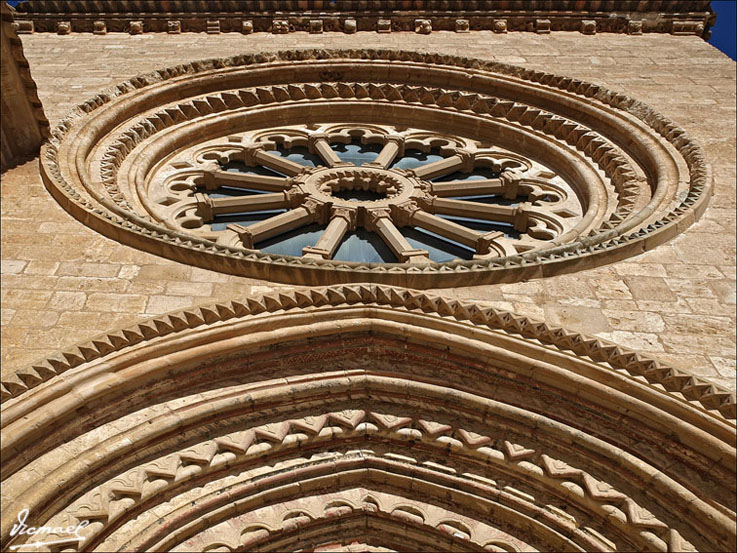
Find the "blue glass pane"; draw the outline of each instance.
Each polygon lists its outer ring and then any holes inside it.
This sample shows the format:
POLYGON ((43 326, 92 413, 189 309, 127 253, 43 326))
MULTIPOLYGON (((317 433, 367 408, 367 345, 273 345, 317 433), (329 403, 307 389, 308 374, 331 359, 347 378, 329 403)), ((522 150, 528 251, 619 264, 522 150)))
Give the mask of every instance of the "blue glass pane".
POLYGON ((507 199, 497 195, 484 195, 482 196, 455 196, 451 198, 455 200, 468 201, 494 205, 515 206, 520 203, 520 199, 507 199))
POLYGON ((221 166, 224 171, 254 174, 265 176, 280 177, 287 176, 281 173, 262 166, 249 167, 243 163, 235 161, 232 161, 227 164, 221 166))
POLYGON ((375 160, 383 146, 379 144, 331 144, 331 148, 336 152, 339 158, 343 161, 352 163, 357 166, 363 165, 365 163, 370 162, 375 160))
POLYGON ((296 163, 310 167, 323 166, 325 165, 318 155, 310 153, 308 149, 304 147, 294 147, 287 149, 280 146, 276 149, 268 152, 285 158, 296 163))
POLYGON ((207 191, 206 193, 209 197, 214 198, 233 197, 254 195, 268 193, 263 191, 248 189, 233 188, 231 187, 224 186, 214 191, 207 191))
POLYGON ((432 154, 431 153, 427 154, 417 150, 406 150, 404 154, 401 158, 396 158, 391 166, 392 168, 411 169, 437 161, 445 159, 443 156, 432 154))
POLYGON ((307 246, 313 246, 318 240, 324 231, 324 227, 316 224, 301 227, 268 240, 264 240, 255 246, 263 252, 282 255, 298 256, 302 256, 302 249, 307 246))
POLYGON ((489 168, 484 167, 474 168, 472 173, 467 173, 457 172, 431 179, 434 182, 440 182, 470 180, 481 180, 486 179, 499 178, 500 174, 501 173, 493 171, 489 168))
POLYGON ((389 263, 396 262, 396 258, 388 247, 377 234, 359 228, 354 232, 346 235, 337 250, 334 256, 334 260, 374 263, 389 263))
POLYGON ((425 230, 416 228, 404 227, 400 230, 409 243, 415 248, 427 250, 432 261, 437 262, 442 262, 451 261, 455 259, 471 259, 474 253, 472 250, 462 245, 425 230))
POLYGON ((514 229, 513 225, 505 223, 488 221, 455 216, 439 215, 437 216, 480 232, 500 231, 510 238, 518 239, 520 237, 520 233, 514 229))
POLYGON ((337 191, 333 191, 331 195, 335 197, 349 201, 353 201, 357 202, 362 201, 374 201, 386 198, 386 194, 376 192, 369 190, 339 190, 337 191))
POLYGON ((274 210, 272 211, 265 211, 245 213, 239 213, 216 216, 211 224, 211 230, 216 231, 225 230, 227 224, 237 223, 243 226, 247 226, 285 212, 285 210, 274 210))

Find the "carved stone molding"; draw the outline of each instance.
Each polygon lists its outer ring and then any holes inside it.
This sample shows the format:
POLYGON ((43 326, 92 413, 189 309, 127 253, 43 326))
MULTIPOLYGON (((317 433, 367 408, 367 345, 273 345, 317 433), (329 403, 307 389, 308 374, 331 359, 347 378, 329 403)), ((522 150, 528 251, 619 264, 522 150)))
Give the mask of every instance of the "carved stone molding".
POLYGON ((302 548, 329 542, 339 534, 380 547, 396 546, 400 535, 413 550, 585 550, 729 551, 734 549, 734 419, 735 398, 706 383, 616 346, 474 303, 448 299, 421 292, 370 284, 285 291, 163 316, 92 340, 66 355, 66 371, 58 361, 39 365, 24 375, 38 374, 36 385, 2 401, 3 486, 9 500, 2 517, 3 544, 20 545, 25 537, 7 538, 17 510, 26 506, 36 524, 62 528, 88 519, 84 542, 66 544, 71 550, 120 551, 228 551, 302 548))
POLYGON ((546 1, 500 2, 493 0, 397 0, 328 2, 324 0, 249 0, 234 2, 215 0, 206 3, 177 0, 164 3, 121 0, 28 0, 17 7, 20 16, 32 24, 37 32, 53 31, 58 20, 72 20, 76 32, 91 32, 93 19, 104 19, 111 31, 125 32, 129 21, 142 18, 145 32, 166 32, 168 19, 181 19, 184 32, 210 32, 210 22, 216 22, 224 32, 244 32, 242 24, 247 21, 251 24, 249 32, 271 32, 275 33, 337 31, 351 33, 357 30, 385 32, 401 31, 429 33, 435 30, 463 32, 480 30, 549 32, 554 31, 579 31, 585 34, 596 32, 625 33, 633 22, 645 32, 659 32, 679 34, 694 34, 708 38, 708 27, 714 23, 714 15, 707 0, 658 1, 624 0, 608 3, 595 0, 557 0, 552 4, 546 1))
MULTIPOLYGON (((292 51, 203 62, 156 72, 110 89, 79 108, 62 122, 44 151, 42 169, 45 183, 63 207, 92 227, 120 241, 171 258, 220 271, 300 284, 321 284, 340 281, 370 281, 424 287, 479 284, 545 276, 576 270, 584 257, 588 266, 609 262, 647 250, 674 236, 702 214, 711 191, 711 173, 700 149, 676 126, 636 100, 581 81, 490 62, 417 53, 365 51, 292 51), (534 207, 507 217, 507 222, 537 241, 515 250, 502 243, 488 250, 475 236, 454 227, 446 233, 477 252, 475 260, 434 263, 397 254, 402 263, 375 264, 254 252, 252 244, 191 231, 202 224, 194 199, 176 208, 185 232, 146 204, 145 184, 155 178, 154 166, 167 161, 175 150, 203 151, 194 161, 170 159, 189 180, 181 183, 181 193, 198 186, 205 173, 211 181, 217 167, 204 162, 226 163, 234 159, 271 168, 294 180, 305 167, 269 153, 268 147, 244 144, 244 136, 272 136, 285 145, 305 145, 339 170, 338 163, 327 144, 294 127, 307 113, 313 121, 344 124, 349 142, 351 128, 374 125, 377 129, 400 116, 406 128, 417 128, 443 139, 406 138, 405 146, 438 148, 446 161, 407 172, 408 176, 430 181, 458 161, 458 171, 481 166, 500 173, 521 169, 496 162, 493 154, 463 152, 456 137, 498 147, 521 159, 535 157, 572 188, 584 211, 582 219, 570 228, 534 207), (81 156, 97 176, 95 183, 58 163, 61 155, 81 156), (402 72, 401 83, 381 81, 391 71, 402 72), (283 132, 270 127, 275 112, 285 124, 283 132), (112 132, 105 131, 107 120, 124 121, 112 132), (94 159, 86 155, 92 143, 99 153, 94 159), (282 74, 286 63, 291 71, 288 79, 282 74), (443 87, 426 85, 441 78, 443 87), (522 142, 527 151, 513 151, 522 142)), ((515 190, 537 200, 561 194, 542 175, 522 174, 515 190)), ((430 209, 461 213, 449 199, 420 203, 430 209)), ((412 224, 434 231, 443 229, 423 215, 412 224)), ((396 139, 381 138, 393 156, 396 139)), ((401 131, 388 129, 376 135, 401 135, 401 131)))

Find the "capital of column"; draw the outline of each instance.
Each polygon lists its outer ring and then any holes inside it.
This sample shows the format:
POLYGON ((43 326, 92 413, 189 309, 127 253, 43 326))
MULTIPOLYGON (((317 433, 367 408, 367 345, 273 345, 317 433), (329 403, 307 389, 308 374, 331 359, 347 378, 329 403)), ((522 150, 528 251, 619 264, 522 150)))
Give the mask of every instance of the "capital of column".
POLYGON ((318 133, 313 133, 308 135, 308 149, 311 153, 315 153, 315 143, 320 140, 324 140, 327 142, 329 142, 327 133, 322 132, 318 133))
POLYGON ((523 203, 519 204, 515 210, 513 223, 515 230, 522 232, 526 231, 530 223, 530 218, 529 216, 532 209, 532 205, 528 201, 523 203))
POLYGON ((219 189, 221 185, 218 181, 217 176, 217 172, 220 171, 220 167, 218 163, 213 161, 206 164, 203 168, 203 184, 206 190, 210 191, 219 189))
POLYGON ((322 202, 311 197, 307 197, 303 202, 300 207, 304 208, 309 214, 314 222, 321 224, 327 224, 330 213, 330 204, 328 203, 322 202))
POLYGON ((413 215, 417 212, 421 210, 420 206, 414 201, 409 201, 401 204, 393 204, 390 206, 392 219, 397 226, 410 226, 413 215))
POLYGON ((357 222, 357 211, 358 210, 342 206, 339 206, 330 208, 330 219, 341 218, 347 222, 349 230, 355 230, 357 222))
POLYGON ((304 191, 297 187, 293 187, 283 191, 285 199, 288 203, 291 208, 295 208, 302 204, 304 200, 308 194, 304 191))
POLYGON ((468 173, 472 172, 474 168, 475 153, 469 150, 465 149, 458 149, 455 153, 461 160, 462 166, 461 164, 460 170, 461 172, 468 173))
POLYGON ((250 143, 243 146, 242 154, 245 165, 251 167, 259 165, 259 163, 256 158, 258 153, 264 151, 264 145, 259 143, 250 143))
POLYGON ((194 199, 197 205, 197 214, 202 218, 203 222, 211 222, 214 218, 214 204, 209 196, 199 193, 194 193, 194 199))
POLYGON ((392 211, 388 208, 375 208, 366 210, 366 215, 364 225, 366 229, 373 232, 377 232, 377 223, 382 219, 392 219, 392 211))
POLYGON ((519 188, 522 178, 520 174, 516 171, 503 171, 499 178, 503 186, 503 197, 510 200, 515 199, 519 194, 519 188))
POLYGON ((394 143, 397 147, 397 151, 396 156, 403 156, 405 148, 405 137, 401 135, 397 134, 389 134, 384 137, 384 143, 394 143))
POLYGON ((432 212, 432 207, 436 196, 430 194, 424 189, 417 188, 412 195, 411 198, 418 206, 426 211, 432 212))
POLYGON ((231 231, 237 235, 241 242, 244 247, 248 249, 253 249, 255 240, 253 232, 246 227, 242 225, 233 223, 235 224, 228 224, 226 227, 227 230, 231 231))

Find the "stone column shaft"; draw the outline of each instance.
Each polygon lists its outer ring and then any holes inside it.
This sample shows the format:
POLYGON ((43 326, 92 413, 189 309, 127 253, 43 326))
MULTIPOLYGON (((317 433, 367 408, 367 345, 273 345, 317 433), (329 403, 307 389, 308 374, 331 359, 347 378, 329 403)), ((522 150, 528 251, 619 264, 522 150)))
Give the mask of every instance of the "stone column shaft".
POLYGON ((485 179, 481 180, 455 181, 431 183, 433 194, 439 197, 443 197, 471 195, 490 195, 501 194, 505 192, 505 188, 500 179, 485 179))
POLYGON ((380 167, 386 169, 391 165, 400 150, 400 144, 395 140, 391 140, 386 142, 376 159, 369 164, 371 165, 380 167))
POLYGON ((258 149, 253 153, 253 159, 256 163, 254 164, 259 164, 289 176, 294 176, 300 173, 306 167, 304 166, 282 157, 270 153, 264 150, 258 149))
POLYGON ((206 200, 211 206, 213 216, 224 214, 260 211, 269 211, 287 208, 289 204, 283 193, 275 193, 271 194, 258 194, 242 197, 214 198, 208 197, 206 200))
POLYGON ((255 244, 259 242, 308 224, 314 220, 314 213, 303 207, 297 208, 253 224, 247 227, 235 224, 226 226, 228 229, 238 233, 243 243, 246 248, 253 248, 255 244))
POLYGON ((288 187, 289 185, 284 177, 270 176, 229 172, 218 170, 204 172, 205 186, 207 190, 215 190, 223 186, 227 186, 235 188, 263 190, 268 191, 281 191, 288 187))
POLYGON ((418 210, 412 216, 412 224, 416 226, 430 231, 475 249, 478 240, 481 234, 471 229, 420 210, 418 210))
POLYGON ((303 256, 310 258, 331 259, 333 256, 349 227, 348 221, 342 217, 333 217, 323 233, 314 247, 309 247, 303 248, 303 256))
POLYGON ((388 217, 381 217, 374 222, 375 230, 398 258, 400 262, 421 263, 426 263, 430 262, 429 256, 427 251, 413 248, 399 230, 388 217))
POLYGON ((315 151, 327 165, 329 167, 333 167, 337 165, 345 165, 345 164, 331 147, 327 140, 324 138, 319 138, 311 143, 311 147, 310 149, 315 151))

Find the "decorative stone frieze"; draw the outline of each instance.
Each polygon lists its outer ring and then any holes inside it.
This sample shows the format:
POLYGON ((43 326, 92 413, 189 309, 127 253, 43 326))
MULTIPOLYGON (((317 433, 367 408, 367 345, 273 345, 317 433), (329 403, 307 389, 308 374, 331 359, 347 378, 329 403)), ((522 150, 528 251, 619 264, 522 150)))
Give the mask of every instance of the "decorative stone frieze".
POLYGON ((496 33, 507 33, 507 20, 505 19, 496 19, 493 23, 493 31, 496 33))
POLYGON ((432 31, 432 24, 431 20, 427 19, 416 19, 415 22, 415 32, 419 34, 430 34, 432 31))
POLYGON ((355 19, 346 19, 343 24, 343 29, 346 34, 351 34, 356 32, 357 30, 357 23, 355 19))
POLYGON ((274 19, 272 23, 271 30, 272 34, 286 34, 290 32, 290 26, 288 20, 280 19, 274 19))
POLYGON ((16 512, 26 507, 35 525, 63 528, 88 520, 83 541, 64 544, 68 549, 100 551, 304 549, 347 537, 415 549, 623 550, 696 551, 732 550, 735 545, 733 476, 735 395, 623 348, 480 304, 394 287, 361 284, 279 291, 165 315, 104 335, 18 373, 16 382, 3 382, 2 435, 4 506, 1 533, 5 546, 21 546, 29 536, 10 535, 16 512))
POLYGON ((206 30, 207 34, 219 34, 221 29, 220 28, 220 21, 218 20, 207 20, 206 25, 206 30))
POLYGON ((107 27, 105 21, 100 20, 93 22, 93 33, 99 35, 103 35, 107 33, 107 27))
POLYGON ((468 19, 457 19, 455 23, 455 31, 458 33, 465 33, 470 32, 470 24, 468 19))
POLYGON ((549 34, 551 29, 551 21, 548 19, 535 19, 535 32, 538 34, 549 34))
POLYGON ((185 32, 207 32, 206 19, 217 18, 227 30, 239 30, 243 20, 252 20, 255 32, 273 32, 273 19, 285 20, 290 29, 308 31, 314 19, 322 21, 325 31, 340 31, 339 21, 356 21, 348 26, 372 31, 384 26, 390 13, 394 30, 414 31, 416 19, 429 19, 436 30, 452 31, 457 28, 457 20, 465 21, 476 30, 493 30, 500 33, 497 21, 504 21, 510 31, 521 32, 578 31, 590 33, 590 21, 594 22, 598 33, 627 33, 630 20, 639 20, 644 32, 695 34, 706 38, 714 21, 714 15, 707 0, 652 0, 603 3, 599 0, 557 0, 553 3, 542 0, 500 3, 495 0, 425 0, 418 2, 399 0, 328 2, 324 0, 246 0, 234 3, 215 0, 204 3, 195 3, 184 0, 171 0, 162 5, 158 3, 143 4, 125 0, 29 0, 18 5, 19 18, 34 23, 38 32, 53 32, 59 20, 71 21, 76 32, 90 32, 93 19, 104 19, 110 29, 122 30, 132 18, 145 21, 145 32, 166 32, 166 20, 182 19, 185 32))
POLYGON ((61 21, 57 23, 57 34, 64 35, 70 34, 71 32, 71 23, 68 21, 61 21))
POLYGON ((319 19, 311 19, 309 23, 309 32, 312 34, 319 34, 323 32, 323 21, 319 19))
POLYGON ((643 35, 643 22, 640 20, 630 20, 628 23, 627 30, 628 34, 633 35, 643 35))
MULTIPOLYGON (((576 270, 584 256, 589 266, 638 253, 674 236, 702 213, 709 195, 711 176, 702 154, 680 129, 635 100, 580 81, 483 61, 388 51, 302 51, 241 57, 166 70, 122 85, 85 104, 61 124, 43 155, 44 181, 64 207, 99 230, 150 251, 217 270, 284 281, 315 284, 346 279, 437 286, 506 281, 576 270), (271 177, 228 174, 227 185, 269 192, 300 188, 314 170, 269 151, 274 148, 309 147, 327 168, 342 163, 328 141, 322 142, 312 132, 323 133, 347 145, 355 140, 383 145, 375 161, 387 174, 401 175, 388 164, 407 147, 440 154, 440 160, 407 170, 402 178, 416 179, 412 189, 440 197, 425 205, 434 212, 415 216, 412 226, 443 235, 475 253, 475 259, 437 263, 376 265, 350 261, 313 260, 254 251, 255 243, 244 243, 203 226, 193 193, 222 166, 239 161, 277 172, 271 177), (98 185, 59 173, 56 158, 75 145, 65 137, 71 128, 105 129, 95 121, 116 116, 116 131, 95 136, 99 159, 87 159, 99 172, 98 185), (526 235, 489 249, 488 235, 446 218, 494 219, 526 235), (157 97, 173 75, 191 91, 206 85, 210 93, 145 101, 147 113, 141 116, 132 102, 157 97), (240 87, 241 75, 259 76, 267 81, 283 60, 289 60, 292 82, 273 86, 240 87), (473 201, 451 199, 459 190, 512 199, 514 193, 530 207, 475 205, 473 201), (477 170, 505 176, 498 181, 446 185, 438 179, 455 171, 465 174, 477 170), (296 123, 308 115, 311 121, 342 120, 345 126, 301 128, 296 123), (385 125, 399 116, 410 134, 385 125), (470 90, 466 71, 479 75, 477 90, 470 90), (533 170, 528 157, 545 160, 548 165, 533 170), (403 72, 392 83, 380 81, 393 71, 403 72), (271 127, 274 112, 285 125, 281 130, 271 127), (436 76, 443 79, 441 87, 429 85, 436 76), (453 69, 464 68, 455 83, 453 69), (131 113, 126 122, 114 114, 131 113), (246 119, 252 130, 240 127, 246 119), (219 71, 228 77, 215 80, 219 71)), ((260 238, 313 220, 305 214, 264 223, 260 238)), ((261 200, 232 200, 239 209, 254 210, 261 200)), ((393 231, 384 232, 388 241, 397 246, 393 231)), ((333 196, 321 199, 328 208, 336 202, 333 196)), ((319 200, 309 192, 302 199, 319 200)))
POLYGON ((581 25, 581 33, 587 35, 591 35, 596 34, 597 29, 596 20, 582 20, 581 25))
POLYGON ((144 29, 144 22, 141 20, 135 20, 130 22, 128 26, 128 30, 129 34, 134 35, 141 34, 144 29))

